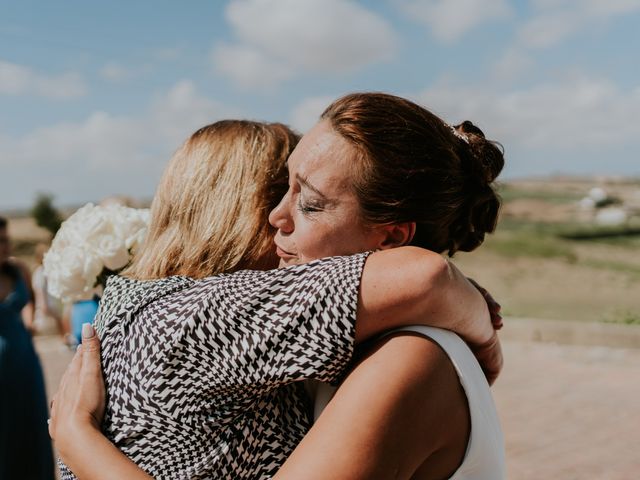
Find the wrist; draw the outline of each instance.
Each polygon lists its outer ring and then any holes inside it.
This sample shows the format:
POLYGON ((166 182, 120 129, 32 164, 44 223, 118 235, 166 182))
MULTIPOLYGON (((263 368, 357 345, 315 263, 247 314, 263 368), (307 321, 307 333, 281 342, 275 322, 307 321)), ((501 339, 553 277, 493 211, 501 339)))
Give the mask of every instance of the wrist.
POLYGON ((496 330, 492 330, 490 336, 484 340, 480 342, 476 343, 472 343, 469 345, 472 351, 476 354, 480 354, 494 348, 496 344, 499 340, 496 330))
POLYGON ((481 348, 489 344, 494 343, 497 336, 497 331, 493 327, 491 322, 490 315, 486 314, 488 315, 483 315, 479 325, 482 325, 481 331, 479 331, 477 336, 473 339, 472 339, 470 343, 473 348, 481 348))
POLYGON ((62 460, 69 466, 73 465, 76 459, 85 457, 85 450, 95 443, 97 438, 102 437, 100 429, 95 422, 88 419, 78 420, 71 422, 62 429, 58 426, 55 442, 56 448, 62 460))
POLYGON ((471 348, 479 347, 489 342, 493 339, 495 332, 491 320, 491 316, 484 298, 476 288, 468 284, 469 287, 467 300, 465 306, 465 314, 462 321, 461 330, 465 332, 461 335, 471 348))

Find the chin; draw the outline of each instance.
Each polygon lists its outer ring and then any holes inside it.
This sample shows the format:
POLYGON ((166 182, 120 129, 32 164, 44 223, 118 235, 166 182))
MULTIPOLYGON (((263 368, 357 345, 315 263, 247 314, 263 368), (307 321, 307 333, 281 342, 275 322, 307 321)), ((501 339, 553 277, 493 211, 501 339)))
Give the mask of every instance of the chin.
POLYGON ((281 268, 293 265, 296 265, 302 263, 296 258, 287 258, 289 259, 280 258, 278 265, 278 268, 281 268))

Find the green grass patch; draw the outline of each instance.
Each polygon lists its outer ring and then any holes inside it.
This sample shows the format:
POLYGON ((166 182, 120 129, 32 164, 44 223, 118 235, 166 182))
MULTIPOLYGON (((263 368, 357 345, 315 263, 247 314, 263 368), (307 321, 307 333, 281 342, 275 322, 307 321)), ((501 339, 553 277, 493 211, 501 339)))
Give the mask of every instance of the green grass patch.
POLYGON ((604 319, 604 323, 612 323, 630 325, 640 325, 640 312, 636 312, 627 310, 621 310, 614 312, 611 316, 604 319))
POLYGON ((497 230, 499 232, 511 232, 532 233, 542 235, 558 236, 564 232, 570 232, 579 230, 584 224, 576 222, 551 222, 533 221, 509 217, 500 218, 497 230))
POLYGON ((529 190, 514 188, 507 185, 501 185, 498 189, 499 194, 505 203, 506 203, 516 200, 521 200, 525 199, 530 200, 539 200, 554 204, 563 204, 572 203, 580 200, 584 196, 577 193, 559 191, 537 190, 529 190))
POLYGON ((628 248, 637 251, 640 247, 640 235, 636 236, 630 236, 614 237, 602 238, 597 240, 593 240, 594 243, 607 244, 605 245, 618 246, 628 248))
POLYGON ((534 222, 511 218, 503 218, 499 223, 496 236, 503 234, 532 235, 536 237, 555 237, 565 244, 584 244, 588 243, 610 245, 633 248, 640 248, 640 224, 636 222, 625 226, 608 226, 588 225, 576 222, 553 223, 547 222, 534 222))
POLYGON ((533 232, 520 232, 508 234, 498 235, 489 239, 486 243, 486 248, 502 256, 514 258, 519 257, 550 258, 554 258, 561 259, 570 263, 576 262, 577 257, 570 245, 563 241, 552 236, 533 232))
POLYGON ((640 238, 640 226, 583 226, 577 227, 565 226, 558 229, 558 236, 565 239, 581 241, 586 241, 616 239, 625 239, 633 241, 640 238))
POLYGON ((618 272, 632 275, 635 278, 640 279, 640 267, 629 263, 625 263, 601 259, 585 259, 579 261, 580 265, 598 269, 618 272))

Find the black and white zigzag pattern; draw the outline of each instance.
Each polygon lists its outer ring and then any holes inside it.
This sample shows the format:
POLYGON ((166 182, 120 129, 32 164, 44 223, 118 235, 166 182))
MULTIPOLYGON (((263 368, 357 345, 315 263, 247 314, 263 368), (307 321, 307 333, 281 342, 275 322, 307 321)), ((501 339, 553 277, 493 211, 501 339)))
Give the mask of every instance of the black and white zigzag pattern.
MULTIPOLYGON (((366 253, 349 257, 337 257, 269 272, 245 271, 198 280, 178 277, 143 282, 115 276, 109 280, 96 321, 96 328, 102 344, 102 358, 107 394, 107 407, 103 429, 108 438, 131 459, 156 479, 265 479, 273 476, 310 427, 310 408, 301 380, 312 379, 334 383, 343 375, 353 352, 355 321, 359 284, 366 253)), ((75 478, 68 468, 60 462, 62 480, 75 478)))

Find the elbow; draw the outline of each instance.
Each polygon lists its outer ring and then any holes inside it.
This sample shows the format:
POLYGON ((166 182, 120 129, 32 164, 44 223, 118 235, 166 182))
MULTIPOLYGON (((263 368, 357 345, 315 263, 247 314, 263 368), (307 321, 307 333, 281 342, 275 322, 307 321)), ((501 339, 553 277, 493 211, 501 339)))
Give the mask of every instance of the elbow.
POLYGON ((450 286, 455 278, 455 272, 447 259, 440 255, 433 252, 427 252, 428 254, 424 256, 419 264, 422 273, 423 285, 426 292, 430 292, 437 291, 441 293, 450 286))
POLYGON ((411 291, 419 298, 424 301, 429 297, 428 303, 433 303, 433 298, 432 293, 442 294, 455 283, 456 277, 456 271, 446 258, 435 252, 416 247, 402 247, 398 249, 396 261, 396 265, 403 265, 405 280, 409 278, 413 279, 411 291))

